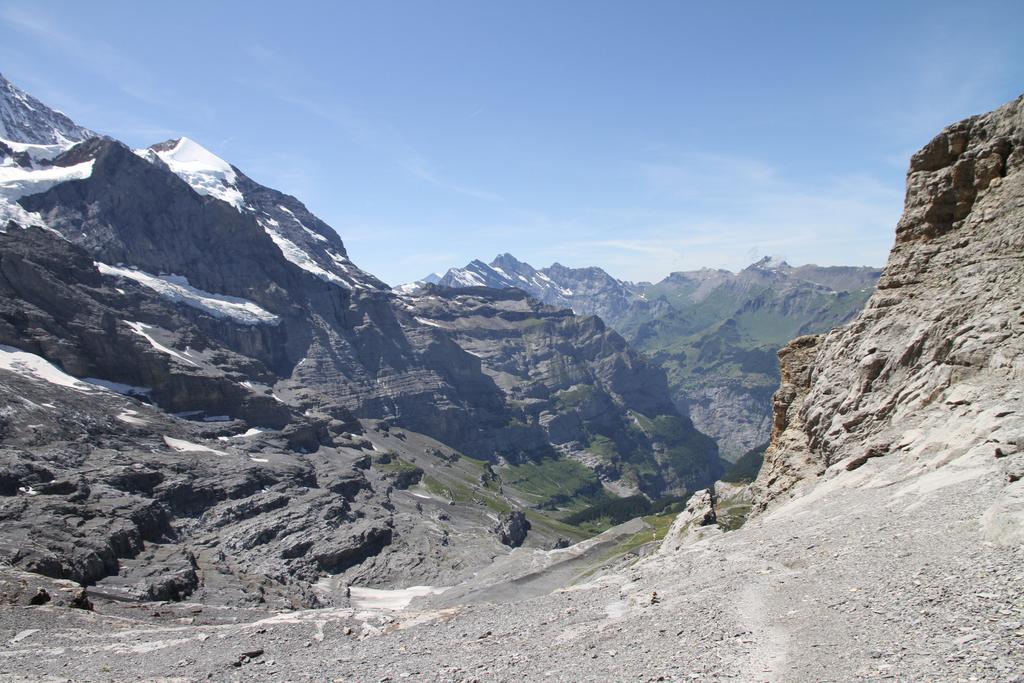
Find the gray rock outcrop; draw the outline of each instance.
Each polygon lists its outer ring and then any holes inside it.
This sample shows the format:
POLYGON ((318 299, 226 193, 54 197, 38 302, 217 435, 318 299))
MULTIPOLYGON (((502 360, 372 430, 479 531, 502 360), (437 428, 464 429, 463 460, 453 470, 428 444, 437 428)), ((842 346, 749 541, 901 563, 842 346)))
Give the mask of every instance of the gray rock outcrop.
POLYGON ((497 525, 494 530, 502 544, 513 548, 520 547, 524 542, 531 527, 531 524, 522 511, 518 510, 513 511, 502 515, 497 525))
MULTIPOLYGON (((798 338, 780 352, 783 383, 775 398, 773 436, 756 487, 760 507, 794 494, 807 484, 838 471, 856 470, 875 458, 900 458, 938 469, 950 461, 997 458, 1004 464, 1022 458, 1024 357, 1024 97, 995 111, 949 126, 911 159, 904 213, 897 226, 896 242, 877 288, 862 313, 849 324, 823 336, 798 338), (942 462, 923 464, 935 453, 942 453, 942 462)), ((1024 505, 1020 483, 1009 476, 985 523, 993 541, 1012 543, 1024 540, 1024 505)))

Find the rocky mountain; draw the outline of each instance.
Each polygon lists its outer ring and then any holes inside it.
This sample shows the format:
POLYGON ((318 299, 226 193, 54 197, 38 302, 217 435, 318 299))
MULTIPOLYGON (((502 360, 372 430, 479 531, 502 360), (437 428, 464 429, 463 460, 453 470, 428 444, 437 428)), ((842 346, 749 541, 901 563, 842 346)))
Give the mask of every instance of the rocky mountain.
POLYGON ((465 267, 450 269, 435 283, 447 287, 481 286, 499 289, 513 287, 521 289, 549 305, 570 309, 580 315, 597 315, 613 326, 640 300, 631 284, 617 280, 599 268, 568 268, 557 263, 540 271, 506 253, 498 256, 488 265, 476 259, 465 267))
MULTIPOLYGON (((51 109, 27 93, 16 87, 0 74, 0 138, 7 144, 14 143, 38 146, 54 146, 63 147, 71 143, 80 142, 97 135, 93 132, 76 124, 63 113, 51 109)), ((23 149, 15 149, 15 152, 27 151, 23 149)))
POLYGON ((447 287, 519 288, 547 304, 570 309, 581 315, 596 315, 622 334, 633 347, 649 356, 666 369, 673 398, 699 429, 717 440, 722 457, 732 462, 768 441, 771 421, 771 396, 780 384, 775 351, 795 336, 826 331, 850 319, 865 303, 881 271, 863 267, 794 266, 766 257, 737 273, 712 269, 673 273, 657 284, 618 281, 600 268, 570 268, 557 264, 539 270, 504 253, 488 264, 475 260, 463 268, 451 268, 437 283, 447 287))
MULTIPOLYGON (((288 678, 605 681, 624 680, 850 681, 854 680, 1019 681, 1024 667, 1024 460, 1024 316, 1024 96, 993 112, 950 126, 913 158, 895 245, 870 303, 847 324, 823 335, 799 337, 781 352, 782 386, 776 398, 772 441, 754 487, 718 486, 695 494, 672 514, 632 522, 565 549, 521 548, 449 588, 435 585, 376 592, 354 585, 347 605, 274 614, 213 609, 195 604, 150 603, 134 608, 102 603, 89 613, 79 585, 6 570, 0 574, 0 592, 22 606, 0 609, 0 623, 9 635, 4 660, 16 679, 110 679, 165 678, 273 680, 288 678), (724 522, 741 506, 755 507, 754 517, 737 530, 724 522)), ((477 289, 436 292, 431 321, 454 327, 445 310, 461 297, 486 297, 480 307, 510 324, 509 314, 529 304, 510 291, 495 299, 477 289)), ((19 503, 55 495, 43 487, 70 487, 43 474, 19 503)), ((7 364, 57 379, 55 371, 21 357, 7 364)), ((485 332, 483 316, 464 327, 467 346, 485 332)), ((183 423, 144 406, 136 417, 183 423)), ((496 521, 509 534, 523 525, 509 515, 496 521)), ((75 520, 84 535, 98 523, 84 515, 75 520)), ((238 505, 217 518, 239 520, 246 512, 238 505)), ((30 420, 16 422, 25 439, 32 438, 30 420)), ((514 392, 520 368, 502 385, 514 392)), ((366 437, 376 444, 385 436, 371 429, 366 437)), ((23 397, 47 410, 31 392, 23 397)))
POLYGON ((666 368, 675 401, 688 412, 696 425, 718 441, 723 457, 732 461, 767 442, 771 420, 771 396, 780 384, 775 351, 797 335, 827 331, 856 315, 872 291, 880 271, 861 267, 792 266, 766 258, 736 273, 710 269, 672 274, 663 281, 638 288, 648 303, 617 323, 630 343, 666 368))
POLYGON ((544 545, 587 535, 561 517, 625 494, 670 495, 706 486, 721 472, 714 445, 672 406, 663 372, 643 361, 598 321, 487 295, 401 297, 350 261, 340 237, 295 198, 264 186, 187 137, 133 150, 111 138, 94 136, 12 87, 0 91, 5 120, 18 123, 18 139, 0 141, 0 480, 5 482, 0 527, 2 561, 16 568, 100 586, 109 595, 174 600, 189 596, 235 604, 313 605, 331 601, 314 590, 318 581, 405 582, 447 581, 485 565, 515 544, 544 545), (499 351, 485 361, 472 351, 484 337, 499 351))
POLYGON ((798 488, 838 472, 858 470, 874 459, 904 461, 930 473, 916 487, 948 485, 958 469, 962 477, 997 460, 1006 471, 1006 487, 996 494, 982 524, 984 537, 996 543, 1024 542, 1024 493, 1019 482, 1024 464, 1024 434, 1022 376, 1024 357, 1024 257, 1024 97, 991 113, 965 120, 944 130, 911 159, 904 212, 896 228, 896 242, 876 290, 862 312, 849 324, 826 335, 797 337, 780 352, 783 384, 775 398, 772 441, 756 484, 761 506, 795 494, 798 488))
POLYGON ((424 296, 405 299, 416 320, 445 331, 464 350, 480 359, 481 367, 517 411, 511 416, 506 441, 495 449, 506 461, 524 462, 549 449, 595 471, 612 490, 623 495, 642 493, 652 496, 695 490, 701 481, 713 481, 721 471, 706 455, 716 451, 712 440, 695 430, 689 420, 681 416, 671 401, 664 372, 628 347, 620 335, 609 329, 596 316, 578 317, 567 310, 544 306, 519 289, 496 290, 488 287, 457 288, 429 286, 424 296))

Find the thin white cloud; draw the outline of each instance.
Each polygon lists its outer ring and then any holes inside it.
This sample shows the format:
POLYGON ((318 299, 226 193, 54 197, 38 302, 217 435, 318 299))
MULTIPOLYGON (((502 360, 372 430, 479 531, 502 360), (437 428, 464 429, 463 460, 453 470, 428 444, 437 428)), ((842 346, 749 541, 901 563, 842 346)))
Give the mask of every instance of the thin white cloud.
POLYGON ((442 177, 422 158, 412 158, 398 164, 415 177, 433 186, 455 193, 479 199, 497 201, 501 199, 499 195, 450 182, 442 177))
MULTIPOLYGON (((325 121, 339 129, 352 141, 388 156, 398 167, 419 181, 447 192, 489 201, 497 201, 501 199, 499 195, 452 180, 438 171, 436 165, 429 161, 398 131, 384 124, 371 122, 368 118, 349 107, 334 103, 327 105, 316 100, 293 93, 278 85, 269 89, 270 96, 325 121)), ((254 45, 247 48, 266 60, 274 59, 282 68, 287 68, 284 58, 254 45)), ((259 88, 264 93, 268 92, 268 85, 265 79, 258 83, 237 79, 240 84, 259 88)))
POLYGON ((814 181, 788 179, 777 169, 759 160, 715 155, 686 155, 679 163, 631 164, 632 173, 652 192, 652 208, 593 213, 582 230, 558 230, 565 239, 547 246, 544 253, 569 265, 602 265, 616 276, 632 280, 659 280, 672 271, 714 267, 740 270, 761 255, 781 255, 795 263, 882 265, 892 244, 894 226, 901 210, 902 190, 865 175, 825 177, 814 181))
POLYGON ((0 6, 0 21, 9 28, 40 42, 50 49, 61 51, 70 58, 70 63, 103 78, 126 94, 149 104, 164 105, 169 99, 168 93, 152 86, 160 80, 155 78, 135 60, 93 35, 85 39, 79 38, 72 31, 61 25, 37 5, 33 5, 31 11, 22 5, 5 4, 0 6))

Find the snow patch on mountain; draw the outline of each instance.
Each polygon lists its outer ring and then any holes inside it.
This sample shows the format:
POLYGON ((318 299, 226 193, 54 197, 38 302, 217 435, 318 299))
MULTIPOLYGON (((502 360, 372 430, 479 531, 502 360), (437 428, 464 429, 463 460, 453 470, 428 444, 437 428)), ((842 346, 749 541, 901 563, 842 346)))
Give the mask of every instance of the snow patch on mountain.
POLYGON ((189 138, 181 137, 174 146, 168 148, 163 145, 152 148, 155 153, 172 171, 186 182, 199 194, 214 197, 233 206, 241 212, 246 206, 243 195, 236 186, 237 178, 236 171, 230 164, 189 138))
POLYGON ((474 260, 463 268, 452 268, 439 280, 439 284, 448 287, 488 287, 497 289, 515 286, 513 282, 503 270, 493 267, 478 260, 474 260))
POLYGON ((17 142, 39 145, 58 145, 65 149, 76 143, 97 136, 94 132, 76 124, 64 114, 48 107, 35 98, 16 87, 0 75, 0 138, 17 142))
POLYGON ((49 383, 87 393, 95 390, 93 387, 69 375, 56 366, 37 355, 10 346, 0 345, 0 370, 6 370, 27 378, 44 381, 49 383))
MULTIPOLYGON (((108 390, 123 395, 135 397, 144 397, 152 392, 152 388, 136 386, 92 377, 85 377, 82 381, 108 390)), ((127 411, 133 413, 135 411, 127 411)))
POLYGON ((9 201, 14 201, 21 197, 44 192, 57 184, 71 180, 78 180, 91 177, 94 161, 90 160, 69 167, 53 166, 42 169, 28 169, 17 166, 9 165, 0 166, 0 198, 9 201))
POLYGON ((307 235, 316 240, 322 242, 328 242, 328 239, 308 227, 297 217, 293 211, 280 204, 277 208, 286 213, 307 235))
POLYGON ((421 324, 428 326, 440 328, 444 328, 445 326, 436 322, 427 319, 422 317, 415 316, 414 319, 421 324))
POLYGON ((749 267, 771 271, 777 271, 790 269, 791 267, 783 258, 776 256, 765 256, 751 266, 749 267))
POLYGON ((392 288, 394 291, 400 294, 407 295, 417 292, 423 285, 421 281, 406 283, 398 285, 392 288))
POLYGON ((184 440, 167 436, 163 436, 163 440, 168 447, 178 452, 186 453, 193 452, 207 452, 223 456, 228 454, 226 452, 218 450, 199 444, 197 444, 184 440))
POLYGON ((415 293, 422 289, 427 285, 432 284, 438 284, 444 276, 441 273, 433 272, 416 281, 393 286, 392 290, 403 295, 410 295, 415 293))
POLYGON ((140 322, 124 321, 135 334, 145 338, 153 348, 163 353, 183 362, 198 367, 200 365, 185 355, 158 342, 151 333, 152 330, 161 329, 154 326, 145 324, 140 322))
MULTIPOLYGON (((26 154, 33 163, 35 165, 52 160, 72 146, 68 144, 38 144, 24 143, 0 138, 0 144, 7 146, 10 150, 16 154, 26 154)), ((0 159, 0 166, 5 165, 14 165, 14 160, 10 158, 0 159)))
POLYGON ((280 321, 279 317, 267 311, 255 303, 243 298, 211 293, 191 286, 187 278, 176 275, 153 275, 136 269, 116 267, 96 262, 96 266, 103 275, 127 278, 156 292, 168 300, 201 310, 218 319, 227 318, 246 325, 266 324, 277 325, 280 321))
POLYGON ((94 161, 90 160, 68 167, 53 166, 46 168, 25 168, 11 164, 0 165, 0 231, 4 230, 9 221, 13 221, 24 227, 31 225, 46 226, 45 222, 40 214, 27 211, 17 203, 18 198, 44 192, 56 185, 67 181, 84 179, 90 177, 93 169, 94 161))
POLYGON ((285 259, 304 270, 323 280, 334 283, 346 288, 351 288, 350 284, 334 273, 330 272, 319 265, 308 252, 284 236, 281 231, 280 223, 272 218, 265 216, 258 218, 260 224, 281 252, 285 259))

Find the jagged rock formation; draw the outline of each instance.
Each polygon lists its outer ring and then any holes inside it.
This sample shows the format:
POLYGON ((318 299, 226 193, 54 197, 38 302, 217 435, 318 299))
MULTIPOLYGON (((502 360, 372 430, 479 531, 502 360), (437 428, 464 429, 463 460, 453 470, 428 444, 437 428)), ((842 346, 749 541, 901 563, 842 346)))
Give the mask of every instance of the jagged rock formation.
MULTIPOLYGON (((651 356, 668 371, 670 387, 677 406, 687 413, 699 430, 716 438, 722 457, 731 462, 767 442, 771 424, 771 397, 780 382, 774 352, 794 336, 826 331, 854 316, 869 296, 880 271, 871 268, 795 266, 766 257, 737 273, 712 269, 673 273, 657 284, 618 281, 600 268, 568 268, 557 263, 539 270, 504 253, 488 264, 475 260, 463 268, 451 268, 436 284, 447 287, 519 288, 550 305, 571 309, 578 314, 596 315, 622 334, 633 347, 651 356)), ((422 287, 425 281, 400 288, 412 292, 422 287)))
POLYGON ((502 544, 513 548, 520 547, 526 539, 531 524, 522 511, 516 510, 502 516, 494 530, 502 544))
POLYGON ((928 457, 941 452, 943 463, 957 459, 998 458, 1008 471, 1006 492, 995 503, 985 531, 992 540, 1007 543, 1024 542, 1024 494, 1011 471, 1024 456, 1024 383, 1024 257, 1024 98, 991 112, 948 127, 912 158, 908 175, 905 211, 896 229, 896 242, 874 295, 858 318, 824 336, 798 338, 779 353, 784 384, 775 398, 773 436, 757 485, 762 507, 829 472, 857 469, 873 458, 894 458, 927 465, 928 457))
POLYGON ((621 494, 644 493, 653 497, 693 490, 722 472, 714 458, 715 443, 694 429, 689 420, 679 414, 671 401, 664 372, 630 349, 623 339, 595 317, 577 317, 567 310, 543 306, 518 289, 497 290, 481 287, 458 289, 429 286, 422 296, 407 299, 409 310, 419 321, 445 331, 464 350, 480 360, 481 367, 516 410, 494 444, 494 451, 511 462, 523 462, 545 452, 560 453, 594 470, 605 483, 621 494))
POLYGON ((0 139, 10 142, 46 146, 60 146, 83 141, 97 134, 75 123, 63 113, 51 109, 27 93, 16 87, 0 74, 0 139))
POLYGON ((452 581, 508 551, 491 532, 490 511, 525 510, 531 526, 527 544, 547 545, 574 530, 555 523, 553 511, 578 492, 597 497, 619 489, 652 495, 707 485, 719 472, 714 445, 679 416, 668 397, 663 373, 644 363, 598 321, 530 305, 511 313, 481 297, 447 297, 442 312, 431 297, 400 296, 350 261, 340 237, 295 199, 257 183, 192 140, 182 137, 139 150, 91 133, 6 84, 0 91, 4 125, 18 140, 0 140, 0 541, 2 560, 18 568, 98 586, 104 594, 132 599, 221 601, 232 604, 315 605, 332 601, 313 588, 324 578, 371 583, 452 581), (595 429, 616 425, 608 437, 646 450, 570 462, 582 485, 536 484, 536 470, 568 462, 559 441, 524 404, 545 397, 544 420, 563 424, 554 434, 589 437, 576 423, 595 429), (637 415, 671 419, 681 433, 658 439, 631 425, 637 415), (490 367, 467 349, 478 332, 507 355, 490 367), (550 397, 569 387, 594 396, 591 416, 550 397), (516 373, 520 366, 513 392, 502 378, 516 373))

